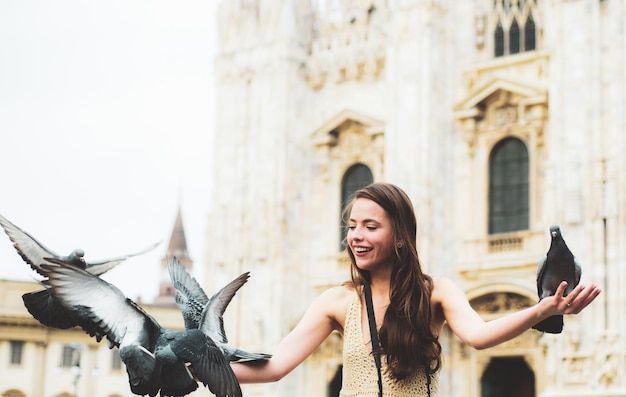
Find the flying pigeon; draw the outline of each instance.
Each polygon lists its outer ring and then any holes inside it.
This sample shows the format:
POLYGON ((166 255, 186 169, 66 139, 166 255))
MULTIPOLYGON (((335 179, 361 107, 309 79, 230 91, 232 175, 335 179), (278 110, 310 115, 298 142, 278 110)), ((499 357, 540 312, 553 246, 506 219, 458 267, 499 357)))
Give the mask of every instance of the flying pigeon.
MULTIPOLYGON (((160 326, 156 319, 150 315, 132 300, 127 298, 117 287, 98 277, 82 269, 55 258, 46 258, 50 263, 41 264, 41 271, 47 276, 42 282, 49 287, 50 293, 63 305, 79 317, 82 328, 92 336, 96 333, 105 335, 111 348, 115 346, 119 348, 120 356, 126 367, 131 391, 138 395, 183 396, 192 392, 198 388, 196 378, 204 384, 216 397, 242 397, 241 388, 226 358, 214 341, 199 328, 181 331, 166 329, 160 326)), ((246 282, 238 282, 233 294, 246 282)))
MULTIPOLYGON (((54 258, 98 276, 104 273, 130 257, 141 255, 155 248, 159 243, 154 244, 146 249, 136 253, 103 260, 86 262, 84 258, 85 252, 81 249, 75 249, 67 256, 60 256, 42 244, 29 234, 9 221, 4 216, 0 215, 0 223, 9 237, 18 253, 31 268, 41 275, 45 276, 40 265, 50 262, 45 258, 54 258)), ((62 329, 67 329, 79 325, 76 316, 61 305, 50 295, 48 290, 45 288, 38 291, 27 293, 22 296, 25 306, 32 316, 46 326, 62 329)))
MULTIPOLYGON (((582 270, 580 264, 566 244, 562 236, 559 226, 554 225, 550 227, 551 243, 546 255, 539 261, 537 271, 537 285, 539 300, 554 295, 561 282, 566 281, 567 285, 564 296, 569 295, 579 283, 582 270)), ((540 322, 532 327, 537 330, 549 333, 561 333, 563 329, 563 315, 554 315, 540 322)))
POLYGON ((251 353, 241 350, 229 345, 225 334, 222 316, 226 308, 237 291, 249 279, 249 272, 244 273, 228 284, 209 299, 196 279, 190 275, 184 266, 176 258, 168 264, 168 269, 172 283, 175 289, 175 300, 182 313, 186 330, 200 329, 219 347, 228 361, 252 361, 269 359, 272 355, 261 353, 251 353))

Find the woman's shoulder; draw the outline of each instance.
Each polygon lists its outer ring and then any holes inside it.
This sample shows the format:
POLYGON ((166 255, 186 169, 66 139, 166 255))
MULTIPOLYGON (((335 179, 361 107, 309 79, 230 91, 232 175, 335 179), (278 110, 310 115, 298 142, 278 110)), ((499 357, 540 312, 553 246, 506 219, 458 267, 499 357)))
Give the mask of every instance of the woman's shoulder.
POLYGON ((438 276, 436 277, 432 277, 432 285, 431 300, 437 303, 441 302, 450 292, 458 290, 458 286, 450 278, 443 276, 438 276))
POLYGON ((348 284, 332 287, 327 289, 319 295, 314 304, 319 308, 318 310, 323 311, 325 315, 332 319, 336 325, 335 329, 342 332, 345 323, 346 313, 349 305, 356 296, 355 289, 352 285, 348 284))
POLYGON ((332 302, 335 301, 345 301, 350 299, 354 297, 356 289, 350 284, 346 283, 338 286, 331 287, 325 290, 318 298, 332 302))

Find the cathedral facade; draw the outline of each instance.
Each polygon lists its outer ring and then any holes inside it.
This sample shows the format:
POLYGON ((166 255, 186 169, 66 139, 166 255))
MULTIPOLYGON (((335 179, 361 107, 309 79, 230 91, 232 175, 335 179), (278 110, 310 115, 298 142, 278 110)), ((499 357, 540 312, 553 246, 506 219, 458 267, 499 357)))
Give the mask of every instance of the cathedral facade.
MULTIPOLYGON (((205 284, 211 289, 246 270, 252 277, 225 318, 232 343, 252 350, 269 351, 293 328, 318 293, 349 278, 348 260, 340 244, 343 236, 341 212, 353 191, 370 182, 385 181, 400 185, 412 198, 418 221, 418 248, 425 272, 433 276, 447 276, 459 284, 480 316, 488 320, 537 303, 536 266, 549 247, 549 226, 558 223, 568 244, 583 264, 583 283, 597 283, 604 291, 580 316, 566 316, 564 333, 552 336, 532 330, 500 346, 478 352, 464 345, 447 328, 440 337, 444 352, 440 397, 543 396, 626 396, 626 156, 626 32, 626 7, 622 0, 466 0, 444 1, 404 0, 228 0, 220 3, 217 15, 216 98, 212 208, 206 247, 205 284)), ((341 379, 341 335, 334 334, 304 363, 276 384, 245 386, 246 396, 336 396, 341 379)))

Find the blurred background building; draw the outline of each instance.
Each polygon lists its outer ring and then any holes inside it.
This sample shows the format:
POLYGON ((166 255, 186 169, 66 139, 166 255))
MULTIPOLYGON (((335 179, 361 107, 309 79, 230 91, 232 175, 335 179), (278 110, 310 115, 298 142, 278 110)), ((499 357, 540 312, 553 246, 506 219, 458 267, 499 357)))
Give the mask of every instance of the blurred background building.
MULTIPOLYGON (((537 302, 535 267, 549 246, 548 226, 559 223, 567 243, 583 263, 583 282, 599 284, 604 292, 581 316, 568 316, 562 335, 544 335, 532 330, 501 346, 479 352, 466 347, 447 329, 441 337, 445 353, 440 397, 530 396, 626 396, 626 244, 626 156, 625 3, 613 0, 466 0, 444 1, 403 0, 223 1, 219 7, 216 70, 217 96, 213 209, 206 249, 206 284, 250 270, 253 276, 237 301, 241 310, 233 340, 268 350, 292 329, 308 305, 321 290, 349 279, 348 266, 339 244, 342 238, 340 212, 353 190, 375 180, 398 184, 409 193, 418 214, 418 248, 427 273, 454 278, 484 318, 493 318, 537 302)), ((247 396, 319 396, 336 394, 341 370, 341 337, 334 334, 305 364, 276 384, 247 387, 247 396)))
MULTIPOLYGON (((133 396, 129 386, 128 377, 117 348, 109 349, 106 339, 99 343, 79 328, 66 330, 44 327, 27 312, 22 301, 22 295, 40 289, 41 285, 35 282, 0 280, 0 397, 114 397, 133 396)), ((167 268, 167 260, 175 256, 193 274, 193 260, 189 257, 180 208, 177 213, 169 242, 161 262, 159 293, 153 302, 137 302, 165 328, 184 330, 182 315, 175 302, 174 291, 167 268)), ((209 391, 201 388, 191 395, 205 395, 209 391)), ((16 252, 16 261, 22 261, 16 252)))
MULTIPOLYGON (((512 341, 478 352, 463 345, 447 328, 440 337, 445 353, 439 397, 521 397, 626 396, 626 156, 626 32, 626 6, 622 0, 458 0, 454 1, 232 0, 221 2, 214 20, 218 27, 216 67, 216 107, 212 209, 203 268, 205 290, 213 291, 244 271, 251 271, 251 279, 232 302, 225 318, 230 343, 258 351, 270 351, 293 327, 318 293, 349 278, 348 264, 340 244, 343 234, 340 212, 355 190, 373 181, 393 182, 407 191, 417 211, 419 253, 427 274, 453 278, 464 290, 471 304, 487 320, 536 303, 536 263, 549 247, 548 226, 559 223, 566 241, 583 264, 583 283, 598 283, 604 292, 581 316, 566 316, 563 334, 546 335, 530 330, 512 341)), ((130 396, 125 372, 106 345, 95 345, 79 330, 59 331, 40 328, 22 307, 20 294, 33 288, 33 284, 3 281, 0 317, 0 396, 71 396, 77 374, 78 396, 130 396)), ((336 396, 341 382, 341 336, 335 333, 302 365, 276 384, 244 386, 245 396, 336 396)), ((146 306, 165 325, 182 324, 176 307, 146 306)), ((160 288, 166 301, 167 283, 160 288)))

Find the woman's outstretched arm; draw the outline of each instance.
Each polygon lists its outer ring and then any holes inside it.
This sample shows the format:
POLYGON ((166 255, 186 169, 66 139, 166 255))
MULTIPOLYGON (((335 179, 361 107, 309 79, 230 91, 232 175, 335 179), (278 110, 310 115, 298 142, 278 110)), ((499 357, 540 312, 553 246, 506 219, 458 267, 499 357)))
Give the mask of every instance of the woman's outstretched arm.
POLYGON ((240 383, 264 383, 278 381, 290 372, 307 358, 329 335, 334 330, 342 331, 343 323, 341 319, 342 311, 344 316, 348 301, 346 300, 348 292, 346 287, 337 287, 327 290, 315 299, 297 325, 280 343, 272 353, 272 359, 255 362, 232 363, 231 366, 240 383))
POLYGON ((563 295, 567 286, 566 282, 561 283, 554 296, 546 298, 533 306, 488 322, 483 321, 478 314, 470 305, 465 295, 451 280, 444 278, 436 279, 433 295, 442 308, 445 319, 452 330, 463 342, 477 349, 489 348, 511 339, 521 334, 539 322, 553 315, 568 314, 577 314, 590 304, 601 292, 599 288, 593 284, 589 286, 579 285, 565 298, 563 295))

